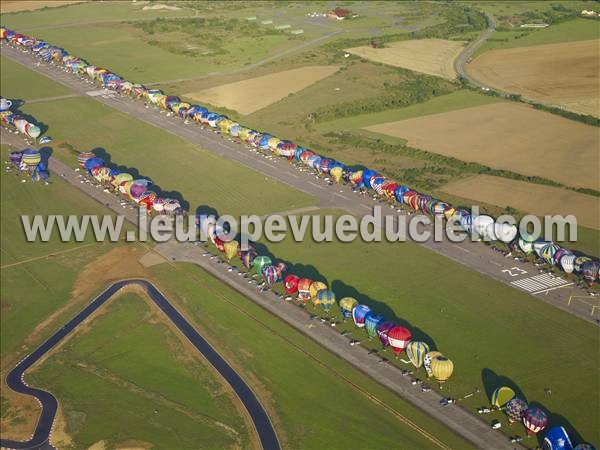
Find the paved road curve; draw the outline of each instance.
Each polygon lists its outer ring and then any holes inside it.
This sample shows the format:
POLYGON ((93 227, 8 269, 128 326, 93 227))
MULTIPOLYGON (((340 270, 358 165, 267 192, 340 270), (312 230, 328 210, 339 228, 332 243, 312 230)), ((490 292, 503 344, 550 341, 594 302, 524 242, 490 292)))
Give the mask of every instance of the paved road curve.
MULTIPOLYGON (((294 166, 279 158, 268 159, 251 152, 239 143, 230 140, 211 130, 202 130, 193 125, 186 125, 177 117, 169 117, 152 108, 145 108, 143 103, 108 92, 99 91, 83 80, 52 65, 40 64, 29 54, 1 44, 2 55, 15 61, 72 89, 104 104, 187 140, 226 159, 234 161, 251 169, 318 198, 322 207, 343 209, 359 217, 372 212, 373 200, 368 197, 361 197, 347 189, 329 187, 324 183, 305 173, 300 173, 294 166)), ((574 287, 561 278, 554 278, 544 274, 540 275, 534 265, 518 262, 504 256, 479 243, 470 242, 454 243, 448 241, 438 242, 430 240, 419 244, 433 251, 514 288, 530 294, 543 301, 593 323, 600 318, 600 308, 594 307, 592 300, 580 289, 574 287)), ((391 215, 396 211, 385 208, 384 214, 391 215)))
POLYGON ((0 441, 0 447, 19 449, 33 449, 52 448, 49 444, 49 439, 57 409, 58 403, 56 399, 51 393, 28 386, 23 379, 24 372, 51 350, 88 317, 102 306, 123 287, 130 285, 138 285, 144 288, 150 297, 178 329, 221 375, 233 389, 251 417, 263 449, 268 450, 280 450, 279 442, 273 426, 266 412, 250 388, 237 373, 193 327, 151 282, 141 279, 118 281, 109 287, 88 304, 85 308, 33 352, 20 361, 14 369, 9 372, 6 380, 7 386, 17 392, 35 397, 41 403, 42 411, 32 438, 24 442, 5 440, 0 441))
POLYGON ((496 29, 496 23, 494 19, 490 14, 485 14, 488 22, 488 28, 476 39, 469 43, 469 44, 454 61, 454 67, 457 74, 467 80, 474 86, 482 88, 483 87, 487 87, 471 77, 466 71, 465 66, 470 60, 475 50, 483 44, 492 34, 496 29))

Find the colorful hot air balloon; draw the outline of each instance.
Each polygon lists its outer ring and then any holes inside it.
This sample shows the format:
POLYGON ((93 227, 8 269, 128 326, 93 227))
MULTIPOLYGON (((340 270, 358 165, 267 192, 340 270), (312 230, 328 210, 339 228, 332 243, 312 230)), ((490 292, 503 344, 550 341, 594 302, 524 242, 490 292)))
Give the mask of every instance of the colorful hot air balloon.
POLYGON ((335 167, 330 170, 330 174, 333 180, 337 183, 341 183, 343 174, 343 170, 342 167, 335 167))
POLYGON ((241 257, 242 263, 246 269, 250 269, 253 265, 253 260, 257 257, 257 253, 255 251, 251 250, 250 251, 244 252, 242 253, 241 257))
POLYGON ((352 310, 352 317, 355 324, 358 328, 364 327, 365 319, 367 315, 371 310, 368 306, 360 304, 352 310))
POLYGON ((570 438, 566 430, 561 426, 556 426, 549 429, 546 434, 542 446, 543 450, 572 450, 573 446, 570 438))
POLYGON ((431 371, 433 375, 440 383, 444 382, 449 379, 453 372, 454 367, 452 361, 446 357, 442 355, 438 355, 432 359, 430 365, 431 371))
POLYGON ((438 351, 430 351, 425 355, 423 363, 425 369, 428 377, 434 376, 431 370, 431 362, 435 357, 443 355, 438 351))
POLYGON ((573 264, 574 266, 574 271, 577 275, 581 273, 583 269, 583 265, 587 262, 593 260, 589 257, 585 256, 580 256, 576 257, 573 264))
POLYGON ((325 283, 318 281, 314 281, 310 286, 309 291, 310 297, 314 305, 318 304, 318 297, 317 295, 319 291, 327 289, 327 285, 325 283))
POLYGON ((332 290, 324 289, 317 292, 317 297, 318 301, 323 310, 328 314, 330 313, 331 309, 335 304, 336 300, 335 294, 332 290))
POLYGON ((550 265, 555 265, 556 261, 554 257, 557 252, 560 248, 559 246, 553 243, 549 243, 542 248, 540 252, 540 256, 544 259, 544 261, 550 265))
POLYGON ((271 260, 268 256, 264 256, 260 255, 262 256, 256 256, 253 261, 253 267, 256 273, 258 274, 262 274, 262 269, 266 266, 268 266, 272 264, 271 260))
POLYGON ((410 341, 406 347, 406 353, 409 359, 413 365, 417 368, 419 368, 423 365, 426 353, 429 353, 429 346, 425 342, 417 341, 410 341))
POLYGON ((285 277, 284 282, 284 288, 286 293, 289 294, 293 294, 297 292, 298 292, 298 284, 300 279, 298 276, 294 275, 289 275, 285 277))
POLYGON ((386 321, 378 324, 376 331, 381 343, 383 347, 385 347, 389 346, 389 342, 388 335, 389 331, 395 327, 397 325, 392 322, 386 321))
POLYGON ((505 411, 507 415, 508 419, 510 423, 521 421, 524 413, 528 408, 528 404, 523 400, 515 397, 507 402, 505 406, 505 411))
POLYGON ((523 413, 523 422, 527 430, 528 434, 536 434, 541 431, 545 428, 548 422, 548 418, 546 413, 540 408, 536 407, 530 407, 523 413))
POLYGON ((313 282, 311 279, 307 278, 303 278, 298 281, 298 299, 304 302, 308 301, 310 298, 310 286, 311 286, 313 282))
POLYGON ((262 273, 264 281, 266 282, 268 286, 272 286, 274 284, 278 281, 278 272, 275 266, 271 265, 267 265, 262 268, 262 273))
POLYGON ((225 254, 226 257, 229 262, 232 258, 237 255, 239 244, 236 240, 232 240, 224 242, 225 254))
POLYGON ((407 328, 400 326, 396 326, 388 332, 388 338, 389 344, 396 356, 403 352, 409 342, 412 338, 412 333, 407 328))
POLYGON ((365 320, 365 325, 364 327, 370 339, 377 336, 377 328, 379 324, 385 321, 384 315, 376 314, 371 311, 366 315, 365 320))
POLYGON ((581 274, 584 279, 588 284, 591 288, 599 276, 600 268, 600 262, 596 261, 587 261, 582 264, 581 274))
POLYGON ((515 392, 510 387, 502 386, 504 387, 497 388, 492 394, 491 398, 491 402, 492 406, 499 408, 503 407, 506 403, 515 397, 515 392))
POLYGON ((358 305, 358 301, 352 297, 343 297, 339 302, 340 311, 344 319, 352 318, 352 310, 358 305))
POLYGON ((215 237, 213 241, 214 244, 217 248, 220 253, 224 253, 225 252, 224 241, 219 238, 220 237, 215 237))

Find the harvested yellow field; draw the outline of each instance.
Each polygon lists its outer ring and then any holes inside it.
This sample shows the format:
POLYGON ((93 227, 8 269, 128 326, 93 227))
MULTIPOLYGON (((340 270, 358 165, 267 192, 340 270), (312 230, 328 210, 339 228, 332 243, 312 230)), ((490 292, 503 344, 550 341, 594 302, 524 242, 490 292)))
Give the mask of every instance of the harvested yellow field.
POLYGON ((0 13, 8 13, 41 9, 45 7, 55 7, 78 3, 82 3, 82 0, 69 1, 57 0, 46 1, 30 0, 2 0, 0 3, 0 13))
POLYGON ((600 166, 599 135, 598 128, 535 109, 526 105, 509 102, 491 104, 370 126, 366 130, 406 139, 411 146, 470 162, 475 162, 499 169, 503 169, 530 176, 537 176, 558 181, 568 186, 600 189, 600 178, 597 171, 600 166))
POLYGON ((297 92, 334 73, 338 70, 338 66, 306 66, 226 84, 200 91, 185 94, 185 96, 199 102, 204 102, 234 110, 244 115, 250 114, 282 99, 292 93, 297 92))
POLYGON ((600 229, 600 198, 575 192, 564 189, 485 175, 477 175, 445 186, 442 190, 447 193, 477 202, 481 202, 502 207, 510 206, 524 212, 531 213, 539 216, 548 215, 574 215, 577 219, 578 225, 596 229, 600 229))
POLYGON ((373 48, 369 46, 364 46, 347 49, 347 52, 375 62, 386 64, 449 79, 455 79, 454 61, 464 48, 464 42, 438 39, 424 39, 422 40, 411 40, 389 43, 383 48, 373 48))
POLYGON ((600 40, 588 40, 518 48, 494 50, 484 53, 468 66, 468 71, 471 76, 482 83, 513 93, 518 93, 528 98, 544 104, 562 107, 569 110, 598 117, 600 113, 600 40))

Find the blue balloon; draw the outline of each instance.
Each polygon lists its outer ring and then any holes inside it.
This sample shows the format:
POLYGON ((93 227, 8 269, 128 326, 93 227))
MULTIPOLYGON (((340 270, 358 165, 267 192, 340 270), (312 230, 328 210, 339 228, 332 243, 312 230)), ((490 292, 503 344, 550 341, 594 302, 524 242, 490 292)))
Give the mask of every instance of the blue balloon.
POLYGON ((88 159, 85 163, 85 169, 89 172, 91 172, 92 168, 102 165, 104 165, 104 160, 98 157, 88 159))
POLYGON ((368 188, 370 188, 370 184, 369 180, 374 176, 378 174, 376 171, 370 169, 366 169, 363 171, 362 180, 364 185, 368 188))
POLYGON ((403 195, 411 189, 406 186, 398 186, 394 191, 394 195, 396 199, 399 203, 403 203, 403 195))
POLYGON ((572 450, 573 448, 570 438, 567 433, 565 429, 561 426, 556 426, 549 429, 544 439, 543 446, 543 450, 572 450))

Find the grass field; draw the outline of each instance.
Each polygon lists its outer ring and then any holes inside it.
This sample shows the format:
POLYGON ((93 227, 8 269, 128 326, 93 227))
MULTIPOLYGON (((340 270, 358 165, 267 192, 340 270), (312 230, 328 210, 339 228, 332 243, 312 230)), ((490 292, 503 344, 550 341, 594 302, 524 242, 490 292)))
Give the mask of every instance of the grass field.
POLYGON ((141 298, 143 294, 128 292, 115 298, 90 321, 47 359, 26 376, 29 383, 50 390, 59 400, 65 416, 67 434, 73 439, 72 447, 85 449, 102 440, 107 448, 127 447, 127 442, 151 443, 154 448, 250 448, 249 432, 236 405, 240 401, 189 344, 172 329, 164 324, 166 318, 156 309, 141 298), (108 411, 118 414, 118 420, 113 416, 108 411))
MULTIPOLYGON (((455 362, 455 373, 444 389, 448 395, 459 397, 479 387, 482 391, 463 403, 472 410, 489 402, 486 396, 501 383, 507 383, 520 390, 529 402, 538 401, 558 421, 573 427, 585 439, 598 443, 598 401, 598 391, 599 369, 595 361, 588 361, 586 355, 599 351, 599 337, 595 326, 536 299, 412 243, 344 243, 337 241, 325 244, 314 243, 309 239, 298 245, 289 237, 277 244, 268 243, 269 250, 276 258, 289 264, 289 272, 326 282, 338 297, 352 296, 367 304, 390 320, 408 326, 413 332, 414 338, 428 342, 455 362), (554 369, 557 361, 578 366, 578 370, 565 377, 554 369), (543 390, 548 387, 553 390, 552 398, 546 397, 543 390)), ((366 344, 380 349, 379 343, 367 341, 362 330, 353 333, 366 344)), ((322 215, 339 212, 323 210, 322 215)))
POLYGON ((489 104, 503 101, 497 97, 488 96, 468 90, 459 90, 449 94, 437 97, 424 102, 397 109, 392 109, 381 112, 364 114, 316 124, 315 128, 319 131, 323 133, 346 130, 356 132, 360 132, 362 128, 387 122, 403 120, 411 118, 452 111, 461 109, 489 104))
POLYGON ((350 53, 375 62, 401 67, 414 71, 450 79, 456 78, 453 62, 463 49, 463 43, 459 41, 451 41, 439 39, 425 39, 423 40, 409 40, 389 43, 383 48, 376 48, 365 46, 346 49, 350 53))
POLYGON ((244 115, 250 114, 284 98, 289 95, 302 90, 316 82, 333 74, 339 69, 335 66, 306 66, 300 68, 284 71, 236 82, 218 86, 202 91, 183 94, 187 97, 197 102, 210 104, 236 111, 244 115))
MULTIPOLYGON (((484 44, 477 48, 472 58, 474 58, 490 50, 497 49, 514 48, 568 42, 597 39, 600 37, 600 25, 597 21, 585 19, 576 19, 552 25, 546 28, 537 30, 501 31, 495 32, 492 37, 485 41, 484 44)), ((589 9, 594 9, 594 5, 589 5, 589 9)))
POLYGON ((76 98, 53 102, 33 104, 24 107, 25 111, 47 124, 54 139, 54 152, 57 157, 75 166, 77 161, 72 153, 60 148, 60 143, 65 141, 80 151, 102 148, 97 154, 128 170, 153 180, 157 190, 162 190, 165 196, 181 196, 189 205, 190 211, 195 212, 198 207, 219 207, 219 214, 263 214, 297 208, 314 204, 314 199, 282 184, 194 146, 187 141, 117 111, 88 98, 76 98), (265 202, 257 192, 268 192, 269 201, 265 202))
POLYGON ((599 145, 597 128, 572 121, 522 105, 511 103, 496 103, 487 105, 366 127, 370 131, 405 138, 411 146, 453 157, 466 161, 475 161, 495 168, 511 170, 524 175, 536 175, 558 181, 568 186, 587 187, 598 190, 600 186, 597 174, 598 152, 594 151, 599 145))
POLYGON ((46 77, 40 75, 7 58, 2 57, 0 60, 0 71, 2 82, 0 85, 0 95, 15 100, 33 100, 43 98, 65 95, 72 93, 70 89, 53 82, 46 77))
POLYGON ((33 11, 39 9, 70 5, 80 3, 81 0, 70 1, 56 0, 49 1, 27 0, 4 0, 0 7, 0 13, 5 14, 23 11, 33 11))
POLYGON ((476 59, 469 67, 469 73, 476 79, 485 84, 508 92, 521 94, 527 98, 546 104, 559 107, 580 113, 596 116, 600 116, 599 84, 600 58, 598 54, 600 40, 592 40, 506 49, 490 51, 476 59))
POLYGON ((388 409, 374 403, 349 384, 350 382, 367 391, 385 404, 421 426, 452 448, 469 448, 468 444, 457 437, 337 357, 210 276, 195 266, 180 264, 174 267, 163 264, 150 268, 151 272, 169 296, 184 305, 190 316, 202 332, 252 386, 268 409, 284 448, 321 449, 354 448, 365 445, 374 448, 395 448, 400 441, 405 448, 433 448, 433 444, 399 421, 388 409), (364 432, 369 429, 368 439, 364 432))
POLYGON ((549 186, 535 185, 520 181, 484 175, 480 175, 452 183, 442 189, 448 193, 476 201, 481 201, 499 206, 504 206, 508 205, 522 211, 526 211, 540 216, 558 214, 564 215, 571 214, 576 216, 579 224, 592 228, 600 229, 600 205, 597 197, 587 195, 549 186))

